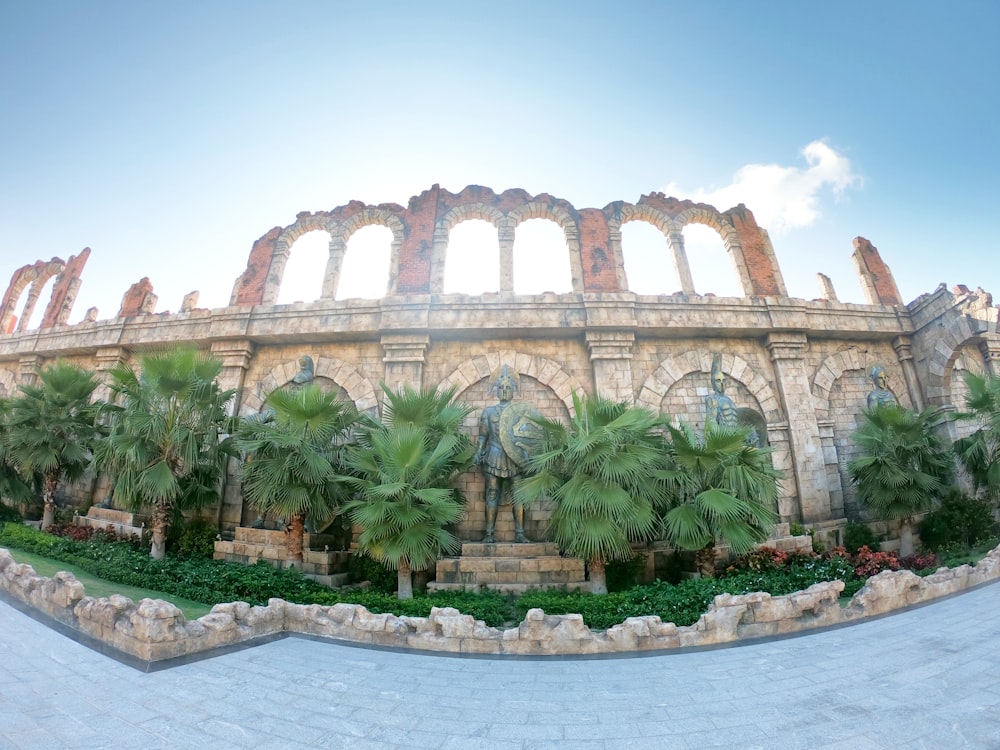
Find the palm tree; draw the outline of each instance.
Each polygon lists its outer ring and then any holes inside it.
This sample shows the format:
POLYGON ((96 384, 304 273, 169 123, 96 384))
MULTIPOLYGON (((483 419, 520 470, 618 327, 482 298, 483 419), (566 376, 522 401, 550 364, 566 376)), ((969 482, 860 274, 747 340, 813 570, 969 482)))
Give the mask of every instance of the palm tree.
POLYGON ((336 394, 325 392, 313 383, 294 391, 283 389, 274 390, 265 401, 272 417, 266 421, 246 421, 237 431, 235 445, 247 457, 240 469, 240 479, 244 493, 251 505, 263 513, 271 512, 289 520, 288 562, 293 566, 303 561, 303 538, 306 518, 322 523, 332 519, 345 498, 344 486, 337 476, 341 473, 339 457, 343 444, 359 418, 354 404, 339 399, 336 394))
POLYGON ((956 440, 954 448, 962 465, 970 476, 976 489, 981 495, 994 502, 1000 497, 1000 379, 992 376, 983 377, 968 372, 964 378, 969 391, 966 400, 967 412, 958 414, 957 418, 976 420, 980 427, 969 436, 956 440))
POLYGON ((849 462, 848 469, 853 482, 857 485, 859 498, 877 518, 884 520, 899 520, 901 524, 901 555, 912 554, 912 519, 915 514, 930 509, 936 499, 951 481, 954 465, 954 456, 950 447, 933 429, 942 416, 939 409, 929 408, 917 413, 892 403, 864 411, 864 422, 851 438, 861 448, 861 454, 849 462))
POLYGON ((655 474, 668 485, 669 507, 663 516, 666 540, 679 548, 696 551, 695 560, 701 576, 714 577, 715 541, 720 539, 736 554, 743 554, 766 540, 777 518, 774 510, 779 480, 784 476, 771 465, 769 451, 747 443, 748 428, 708 425, 703 440, 697 437, 689 425, 669 426, 670 439, 667 457, 668 468, 655 474))
POLYGON ((10 459, 25 478, 34 475, 40 479, 44 509, 42 524, 44 530, 53 524, 56 505, 55 496, 63 481, 74 481, 82 477, 91 462, 91 450, 98 432, 94 424, 98 407, 89 400, 99 384, 92 372, 66 362, 58 362, 39 371, 37 384, 19 386, 21 395, 11 400, 6 430, 6 441, 10 459))
POLYGON ((607 594, 605 567, 608 561, 630 559, 633 554, 632 543, 652 539, 658 527, 655 509, 663 486, 651 476, 662 464, 664 445, 660 432, 662 420, 650 411, 599 397, 581 397, 573 393, 575 414, 568 427, 557 420, 538 419, 546 438, 544 449, 530 461, 529 474, 514 485, 515 502, 527 504, 544 497, 550 497, 555 506, 549 521, 548 533, 564 552, 588 561, 592 592, 607 594))
POLYGON ((142 357, 140 375, 129 365, 120 365, 110 370, 110 389, 115 398, 101 410, 110 432, 94 449, 97 466, 114 477, 114 498, 135 511, 151 506, 153 513, 151 558, 160 559, 164 557, 166 533, 177 511, 200 507, 218 500, 218 490, 227 458, 233 454, 231 442, 223 436, 232 431, 233 421, 227 416, 226 408, 236 391, 221 389, 217 381, 222 366, 220 361, 187 348, 142 357))
POLYGON ((0 500, 5 498, 16 504, 26 503, 31 500, 33 495, 30 486, 18 470, 14 462, 9 448, 8 429, 8 423, 11 404, 11 400, 0 397, 0 500))
POLYGON ((458 522, 464 511, 464 497, 461 491, 451 486, 454 479, 471 465, 473 449, 471 439, 459 431, 470 409, 454 402, 455 388, 442 391, 418 390, 406 386, 396 393, 383 385, 385 396, 382 424, 371 423, 361 428, 356 443, 347 447, 344 466, 350 474, 342 479, 358 494, 345 506, 353 523, 362 528, 357 543, 361 552, 397 570, 397 596, 401 599, 412 598, 412 572, 433 564, 444 552, 456 552, 460 547, 459 539, 445 527, 458 522))

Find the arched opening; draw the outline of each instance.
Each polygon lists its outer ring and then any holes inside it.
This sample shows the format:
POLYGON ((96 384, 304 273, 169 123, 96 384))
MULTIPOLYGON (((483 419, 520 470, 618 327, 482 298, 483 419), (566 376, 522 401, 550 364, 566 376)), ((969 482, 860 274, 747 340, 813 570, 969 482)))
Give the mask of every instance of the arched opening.
POLYGON ((460 223, 450 230, 446 253, 443 288, 445 294, 480 294, 486 292, 498 292, 500 288, 500 257, 498 233, 497 229, 487 221, 471 219, 460 223))
POLYGON ((559 225, 549 219, 538 218, 523 221, 516 227, 513 248, 513 290, 519 294, 540 294, 546 292, 563 293, 572 292, 572 277, 569 254, 564 232, 559 225))
POLYGON ((744 297, 743 289, 732 260, 718 232, 710 227, 698 224, 688 224, 683 230, 685 247, 696 292, 702 295, 713 295, 721 297, 744 297))
POLYGON ((41 324, 47 307, 51 299, 52 292, 57 276, 51 276, 44 284, 35 299, 33 309, 25 310, 29 302, 31 286, 25 290, 20 300, 20 311, 18 315, 18 327, 22 330, 30 330, 37 329, 41 324), (25 324, 21 325, 24 314, 28 314, 28 319, 25 324))
POLYGON ((393 237, 392 231, 383 225, 369 225, 358 230, 348 240, 335 299, 341 300, 350 298, 377 299, 381 298, 386 294, 393 237))
POLYGON ((623 261, 629 290, 636 294, 647 295, 671 294, 682 290, 670 248, 663 232, 653 225, 645 221, 631 221, 621 227, 623 261))
POLYGON ((323 279, 329 255, 330 234, 322 230, 316 230, 305 233, 294 241, 290 249, 277 299, 277 304, 286 304, 298 302, 309 302, 317 300, 321 296, 323 279))

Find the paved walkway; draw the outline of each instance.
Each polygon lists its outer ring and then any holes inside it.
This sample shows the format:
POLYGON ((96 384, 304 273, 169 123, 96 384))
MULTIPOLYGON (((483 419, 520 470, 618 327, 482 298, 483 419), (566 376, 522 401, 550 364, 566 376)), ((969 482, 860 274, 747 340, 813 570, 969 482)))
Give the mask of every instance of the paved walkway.
POLYGON ((789 639, 725 649, 630 658, 534 660, 461 658, 371 650, 294 637, 153 673, 143 673, 93 651, 45 627, 9 605, 0 602, 0 748, 247 748, 436 748, 458 750, 482 748, 740 748, 817 749, 922 748, 936 750, 1000 748, 1000 585, 992 585, 921 608, 854 626, 789 639))

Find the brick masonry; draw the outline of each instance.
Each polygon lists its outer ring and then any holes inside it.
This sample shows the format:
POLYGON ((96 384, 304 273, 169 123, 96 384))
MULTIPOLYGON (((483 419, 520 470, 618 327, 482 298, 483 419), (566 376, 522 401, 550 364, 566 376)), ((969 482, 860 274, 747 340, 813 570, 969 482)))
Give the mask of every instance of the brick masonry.
MULTIPOLYGON (((65 325, 88 251, 69 260, 40 261, 16 271, 0 308, 0 391, 10 394, 40 366, 59 357, 104 373, 115 362, 132 360, 145 349, 191 343, 223 358, 225 385, 240 390, 235 409, 244 414, 259 410, 269 390, 289 382, 303 354, 314 357, 318 383, 353 400, 360 409, 377 413, 382 399, 381 383, 458 387, 459 398, 473 407, 466 428, 473 434, 478 413, 492 401, 485 393, 490 373, 504 361, 522 375, 522 394, 549 417, 566 419, 574 392, 602 392, 702 425, 712 352, 722 353, 729 397, 764 416, 775 465, 786 473, 778 510, 783 521, 838 522, 859 512, 843 469, 853 452, 850 438, 870 387, 865 374, 874 363, 885 367, 898 400, 906 406, 934 405, 953 411, 962 407, 964 371, 996 373, 1000 362, 1000 322, 990 294, 979 289, 941 287, 903 306, 887 264, 867 239, 854 242, 858 271, 872 304, 788 298, 769 238, 745 206, 726 211, 653 193, 636 201, 582 209, 551 195, 471 186, 455 194, 434 186, 406 203, 369 205, 357 201, 326 211, 300 213, 289 226, 271 228, 252 245, 246 268, 235 281, 231 307, 153 315, 153 283, 145 278, 126 293, 118 317, 65 325), (517 295, 508 290, 473 296, 440 294, 450 229, 469 219, 487 220, 497 227, 501 254, 509 253, 514 227, 530 219, 552 220, 565 235, 574 291, 565 294, 517 295), (668 296, 638 296, 626 289, 620 227, 630 221, 646 221, 664 233, 684 290, 668 296), (392 234, 388 295, 376 300, 335 300, 340 268, 350 235, 368 225, 386 226, 392 234), (681 232, 692 222, 715 228, 745 292, 743 297, 698 296, 691 288, 681 232), (331 234, 331 252, 320 300, 289 305, 274 305, 286 261, 298 236, 317 229, 331 234), (39 331, 18 330, 18 306, 33 305, 42 284, 60 274, 39 331)), ((470 500, 459 536, 476 540, 482 531, 482 478, 471 471, 458 480, 470 500)), ((248 521, 232 466, 219 516, 226 530, 248 521)), ((542 505, 529 511, 528 536, 542 539, 548 509, 542 505)), ((103 501, 104 486, 99 482, 73 488, 77 501, 103 501)), ((508 514, 501 510, 500 535, 512 532, 508 514)), ((969 425, 954 425, 955 436, 969 432, 969 425)))

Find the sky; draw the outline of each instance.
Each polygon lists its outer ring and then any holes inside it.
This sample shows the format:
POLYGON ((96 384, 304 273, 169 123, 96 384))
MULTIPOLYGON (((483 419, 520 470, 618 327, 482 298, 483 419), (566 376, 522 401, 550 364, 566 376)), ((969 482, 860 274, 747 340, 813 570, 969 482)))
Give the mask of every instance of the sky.
MULTIPOLYGON (((377 2, 212 0, 72 1, 0 0, 0 286, 22 265, 93 248, 70 323, 96 305, 100 319, 113 317, 128 286, 148 276, 160 298, 156 311, 177 310, 185 293, 200 290, 200 307, 225 307, 254 240, 304 211, 328 210, 354 199, 372 204, 405 202, 436 183, 455 193, 469 184, 553 194, 582 209, 655 192, 712 203, 721 211, 743 202, 769 232, 791 297, 819 298, 818 271, 829 275, 841 301, 865 302, 851 259, 853 238, 861 234, 878 247, 907 302, 945 282, 1000 293, 995 216, 1000 111, 1000 4, 992 0, 845 0, 835 3, 724 0, 636 2, 377 2)), ((495 229, 469 221, 453 230, 445 291, 483 292, 494 277, 495 229)), ((675 292, 662 236, 634 221, 623 230, 626 271, 636 292, 675 292)), ((349 244, 340 296, 379 296, 386 280, 387 230, 367 227, 349 244)), ((515 292, 561 291, 560 252, 533 254, 530 243, 560 243, 539 221, 524 224, 515 243, 515 292), (541 257, 555 258, 554 280, 532 290, 531 283, 549 272, 541 257)), ((735 294, 735 275, 712 231, 695 226, 684 233, 697 291, 735 294)), ((318 297, 327 239, 312 233, 293 248, 279 302, 318 297)))

